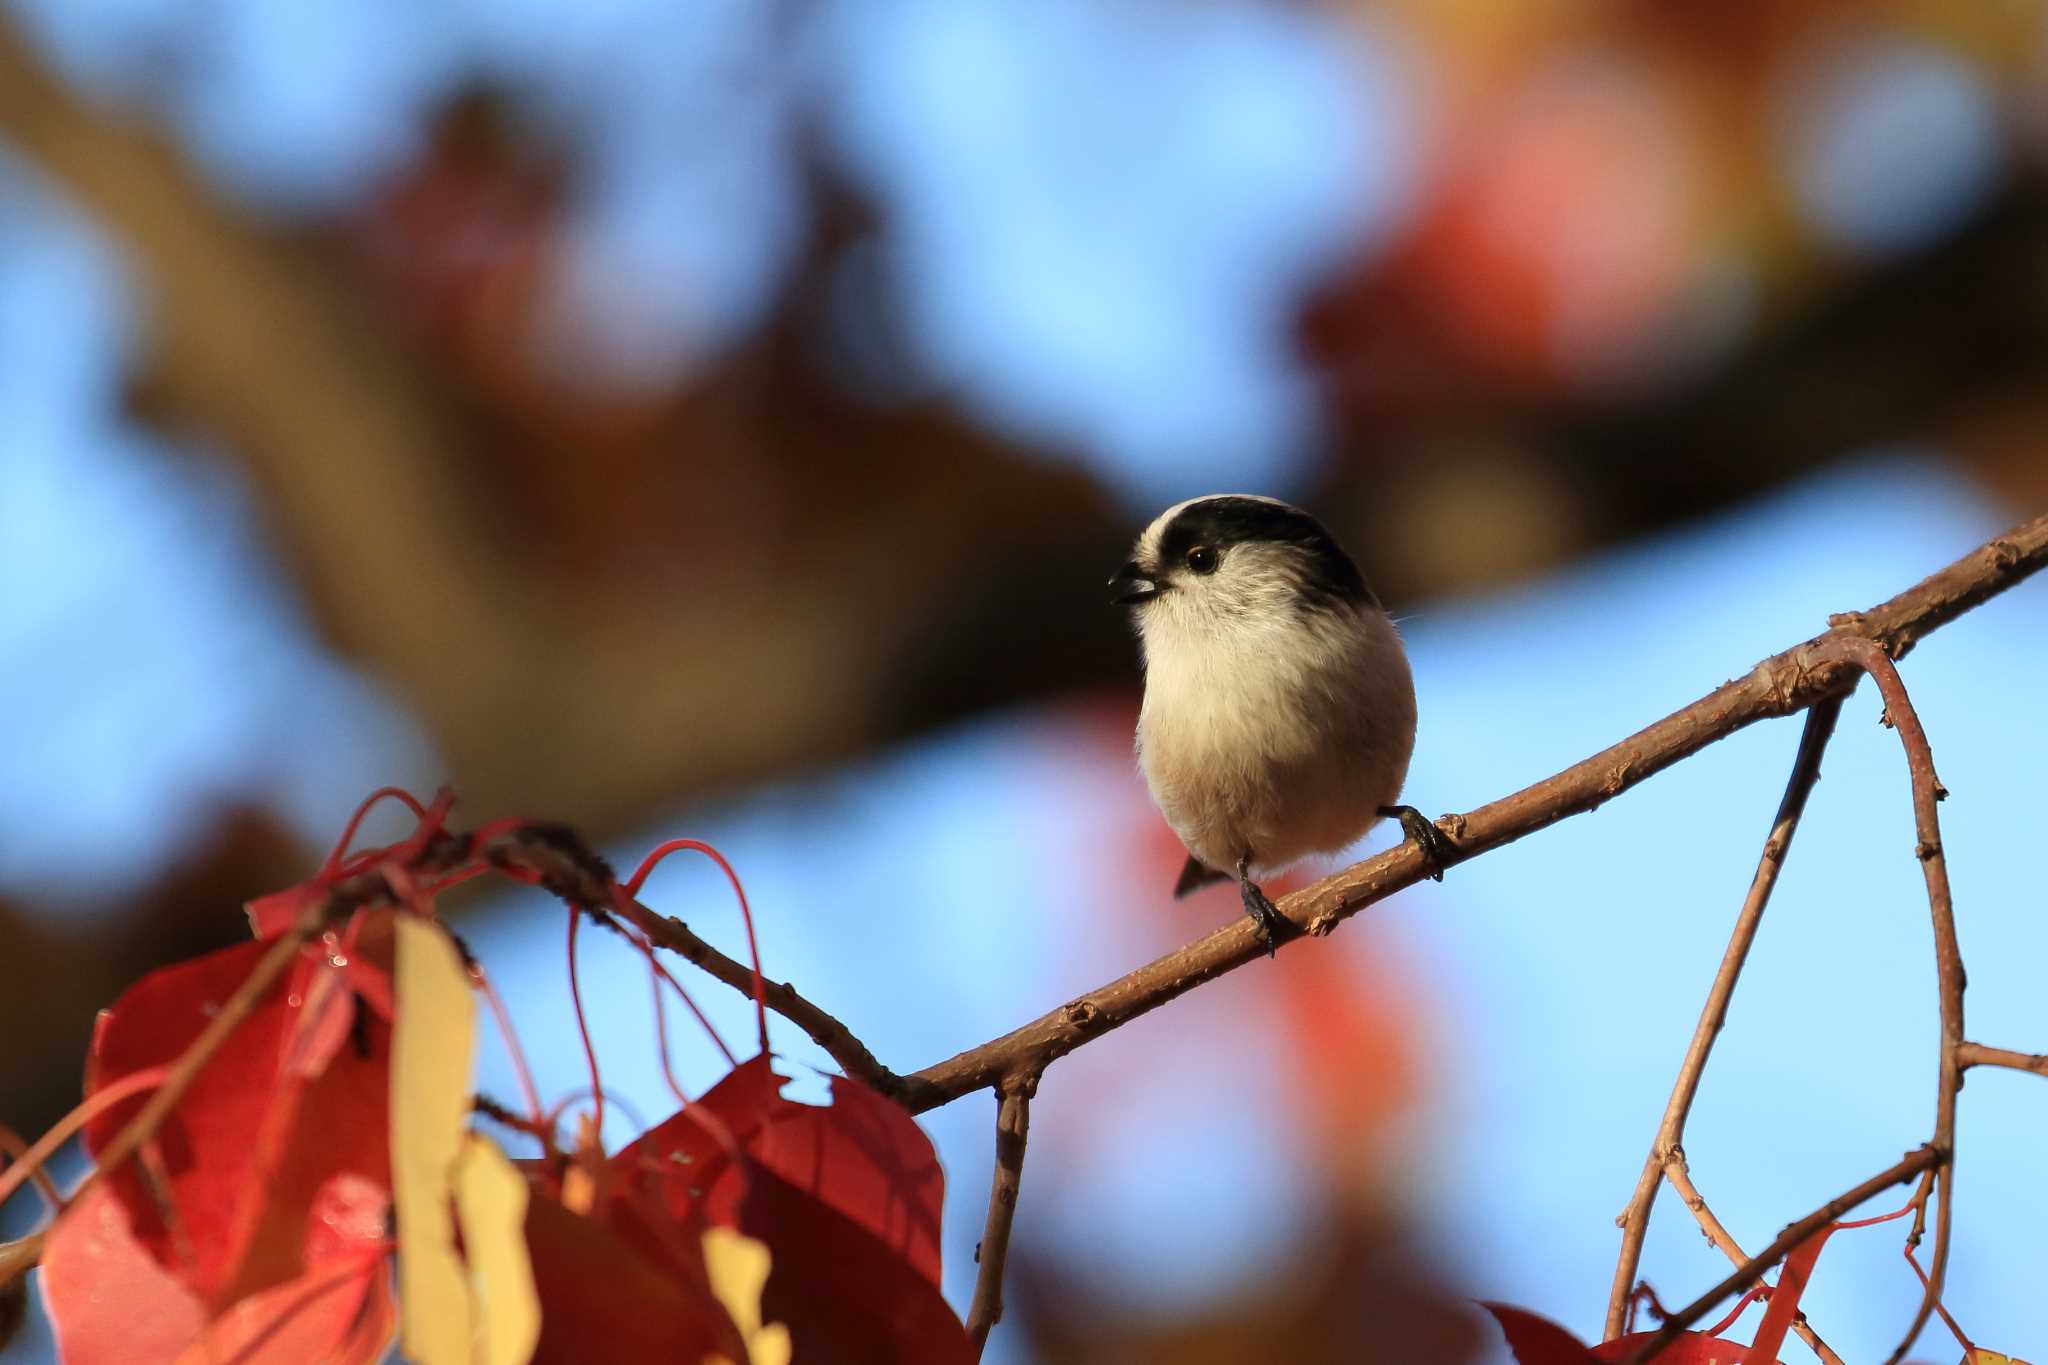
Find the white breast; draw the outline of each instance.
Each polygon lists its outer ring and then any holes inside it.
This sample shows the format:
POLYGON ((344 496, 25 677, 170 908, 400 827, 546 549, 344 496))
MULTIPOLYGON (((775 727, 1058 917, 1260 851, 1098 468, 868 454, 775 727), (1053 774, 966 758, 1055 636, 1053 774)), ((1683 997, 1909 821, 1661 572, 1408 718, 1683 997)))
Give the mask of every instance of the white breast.
POLYGON ((1240 856, 1262 871, 1274 870, 1310 853, 1335 851, 1361 836, 1399 796, 1413 747, 1416 716, 1411 674, 1392 622, 1374 605, 1306 617, 1291 609, 1249 611, 1222 621, 1170 596, 1153 603, 1142 622, 1148 681, 1137 736, 1139 762, 1156 803, 1193 855, 1209 867, 1233 872, 1240 856))

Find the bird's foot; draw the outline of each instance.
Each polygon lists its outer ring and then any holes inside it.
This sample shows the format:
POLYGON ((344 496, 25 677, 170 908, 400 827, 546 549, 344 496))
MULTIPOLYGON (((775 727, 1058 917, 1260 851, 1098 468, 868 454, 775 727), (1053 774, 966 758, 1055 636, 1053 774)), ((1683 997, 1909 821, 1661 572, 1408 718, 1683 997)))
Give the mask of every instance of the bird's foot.
POLYGON ((1270 957, 1275 955, 1280 944, 1300 935, 1301 931, 1281 913, 1260 887, 1240 872, 1240 885, 1243 904, 1246 913, 1256 927, 1270 957))
POLYGON ((1441 829, 1412 806, 1396 805, 1379 808, 1379 815, 1396 817, 1407 836, 1418 844, 1425 857, 1429 877, 1441 882, 1446 868, 1458 858, 1457 850, 1441 829))

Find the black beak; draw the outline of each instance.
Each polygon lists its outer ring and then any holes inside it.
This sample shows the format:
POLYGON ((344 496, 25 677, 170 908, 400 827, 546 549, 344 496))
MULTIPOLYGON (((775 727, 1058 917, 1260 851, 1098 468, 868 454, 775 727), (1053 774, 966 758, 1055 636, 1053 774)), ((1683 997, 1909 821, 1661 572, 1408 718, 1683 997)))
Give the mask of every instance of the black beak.
POLYGON ((1143 572, 1136 560, 1126 563, 1108 583, 1112 602, 1119 605, 1135 605, 1150 600, 1164 592, 1164 587, 1156 579, 1143 572))

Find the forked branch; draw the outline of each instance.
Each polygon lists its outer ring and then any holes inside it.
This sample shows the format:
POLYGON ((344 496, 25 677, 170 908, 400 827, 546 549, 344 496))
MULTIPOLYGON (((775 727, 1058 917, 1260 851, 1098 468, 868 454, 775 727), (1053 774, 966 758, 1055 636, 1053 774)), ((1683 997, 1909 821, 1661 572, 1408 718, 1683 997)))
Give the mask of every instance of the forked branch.
POLYGON ((1634 1352, 1623 1365, 1640 1365, 1654 1358, 1726 1300, 1749 1289, 1805 1241, 1877 1194, 1945 1164, 1946 1154, 1933 1147, 1922 1146, 1891 1167, 1865 1181, 1785 1228, 1771 1244, 1703 1295, 1668 1318, 1652 1339, 1634 1352))
MULTIPOLYGON (((1725 1021, 1730 1001, 1809 796, 1820 775, 1820 761, 1840 714, 1841 698, 1829 698, 1810 709, 1787 786, 1720 965, 1712 983, 1636 1187, 1617 1222, 1623 1229, 1623 1242, 1610 1292, 1605 1337, 1620 1336, 1656 1196, 1663 1181, 1684 1164, 1681 1149, 1685 1125, 1712 1047, 1725 1021)), ((1715 1228, 1702 1224, 1713 1240, 1715 1228)))

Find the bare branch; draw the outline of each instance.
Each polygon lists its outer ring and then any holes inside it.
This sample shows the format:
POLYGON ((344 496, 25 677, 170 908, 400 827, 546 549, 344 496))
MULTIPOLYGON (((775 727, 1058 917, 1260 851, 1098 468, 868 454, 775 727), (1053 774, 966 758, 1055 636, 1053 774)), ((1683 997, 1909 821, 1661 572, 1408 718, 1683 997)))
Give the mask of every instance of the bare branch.
MULTIPOLYGON (((1947 794, 1936 777, 1931 749, 1916 711, 1892 661, 1874 640, 1840 635, 1828 643, 1827 652, 1851 661, 1871 674, 1884 701, 1886 719, 1897 731, 1908 758, 1916 832, 1915 856, 1921 864, 1933 928, 1940 1025, 1936 1117, 1932 1145, 1946 1156, 1936 1179, 1935 1243, 1923 1298, 1903 1340, 1886 1364, 1897 1365, 1923 1330, 1940 1298, 1950 1248, 1953 1204, 1955 1117, 1963 1073, 1958 1054, 1963 1041, 1963 1004, 1965 976, 1954 920, 1952 898, 1939 831, 1938 802, 1947 794)), ((1915 1230, 1926 1209, 1924 1190, 1915 1230)))
MULTIPOLYGON (((1674 1151, 1670 1164, 1663 1169, 1675 1192, 1689 1209, 1709 1241, 1735 1266, 1742 1267, 1751 1259, 1713 1213, 1691 1179, 1689 1168, 1683 1153, 1674 1151)), ((1801 1311, 1794 1316, 1792 1328, 1825 1365, 1845 1365, 1840 1357, 1822 1340, 1801 1311)))
MULTIPOLYGON (((1830 698, 1814 706, 1809 712, 1787 785, 1752 881, 1683 1060, 1636 1187, 1618 1223, 1623 1227, 1623 1240, 1610 1293, 1605 1335, 1608 1340, 1621 1334, 1656 1194, 1668 1170, 1684 1168, 1681 1152, 1685 1124, 1715 1039, 1724 1024, 1731 997, 1809 796, 1820 775, 1820 761, 1839 717, 1841 698, 1830 698)), ((1697 1216, 1703 1204, 1693 1206, 1697 1216)))
POLYGON ((1806 1240, 1848 1212, 1884 1190, 1946 1163, 1946 1154, 1931 1146, 1922 1146, 1885 1171, 1865 1181, 1784 1229, 1771 1244, 1694 1302, 1670 1316, 1652 1339, 1631 1355, 1623 1365, 1641 1365, 1657 1355, 1724 1301, 1747 1290, 1806 1240))
POLYGON ((2021 1053, 1965 1041, 1957 1049, 1957 1060, 1964 1069, 1976 1066, 1988 1066, 2006 1068, 2048 1077, 2048 1056, 2021 1053))
MULTIPOLYGON (((1763 661, 1746 674, 1600 753, 1504 799, 1438 821, 1465 859, 1523 837, 1558 821, 1592 809, 1683 758, 1762 719, 1790 714, 1851 691, 1862 664, 1840 642, 1876 642, 1893 657, 1901 656, 1926 634, 2048 564, 2048 514, 1998 537, 1878 607, 1833 617, 1830 631, 1763 661)), ((1021 1072, 1041 1070, 1059 1057, 1217 976, 1265 957, 1265 950, 1249 920, 1239 919, 990 1042, 906 1077, 902 1100, 918 1113, 1021 1072)), ((1324 934, 1359 910, 1422 879, 1427 860, 1412 841, 1344 869, 1279 901, 1280 912, 1311 934, 1324 934)))
POLYGON ((39 1262, 44 1249, 48 1229, 40 1229, 18 1239, 0 1243, 0 1292, 5 1289, 39 1262))
POLYGON ((1002 1318, 1002 1284, 1006 1266, 1008 1246, 1018 1197, 1029 1124, 1029 1102, 1036 1085, 1036 1077, 1002 1089, 997 1121, 994 1172, 984 1232, 976 1251, 979 1267, 975 1288, 965 1326, 979 1356, 994 1325, 1002 1318))

